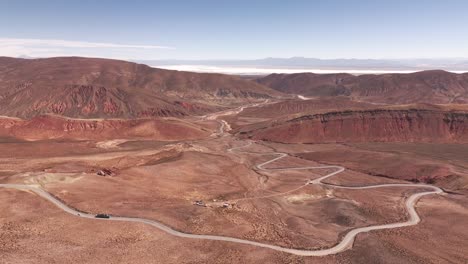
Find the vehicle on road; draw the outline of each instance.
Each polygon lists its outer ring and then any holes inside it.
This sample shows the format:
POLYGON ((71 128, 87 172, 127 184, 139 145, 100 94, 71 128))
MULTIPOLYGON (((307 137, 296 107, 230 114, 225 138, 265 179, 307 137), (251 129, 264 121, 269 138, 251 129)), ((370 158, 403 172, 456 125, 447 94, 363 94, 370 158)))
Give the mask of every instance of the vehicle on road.
POLYGON ((96 213, 95 218, 100 218, 109 219, 110 217, 110 215, 108 214, 103 214, 99 213, 101 214, 97 214, 96 213))

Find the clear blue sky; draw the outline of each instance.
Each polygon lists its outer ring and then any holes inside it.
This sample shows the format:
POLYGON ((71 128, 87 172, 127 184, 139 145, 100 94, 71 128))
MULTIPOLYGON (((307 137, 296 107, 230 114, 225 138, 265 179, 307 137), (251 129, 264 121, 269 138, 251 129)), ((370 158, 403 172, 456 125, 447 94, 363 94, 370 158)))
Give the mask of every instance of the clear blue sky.
POLYGON ((87 0, 52 1, 48 0, 0 0, 0 55, 20 55, 39 56, 72 55, 143 59, 249 59, 269 57, 287 57, 298 56, 324 58, 425 58, 468 57, 468 0, 358 0, 290 0, 188 0, 184 1, 172 0, 161 1, 87 0))

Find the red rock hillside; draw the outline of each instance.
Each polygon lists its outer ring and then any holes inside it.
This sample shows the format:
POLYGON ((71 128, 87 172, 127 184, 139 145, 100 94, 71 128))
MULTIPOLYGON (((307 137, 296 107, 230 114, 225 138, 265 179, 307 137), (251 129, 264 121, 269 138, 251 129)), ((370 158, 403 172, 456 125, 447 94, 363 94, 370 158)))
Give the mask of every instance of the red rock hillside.
POLYGON ((165 141, 198 139, 209 136, 210 132, 203 128, 175 119, 134 119, 130 120, 118 119, 108 119, 104 120, 90 119, 72 119, 55 116, 38 116, 28 120, 24 120, 13 118, 0 118, 0 137, 13 137, 28 140, 55 139, 91 140, 114 139, 126 138, 127 139, 149 139, 165 141))
POLYGON ((468 142, 468 112, 449 111, 407 108, 409 109, 382 109, 343 111, 306 115, 295 118, 256 125, 251 127, 247 126, 239 130, 241 135, 255 139, 289 143, 321 143, 344 142, 468 142))
POLYGON ((258 79, 257 82, 282 92, 296 94, 300 94, 306 96, 348 96, 359 100, 363 100, 371 102, 386 103, 468 103, 468 73, 462 74, 458 74, 437 70, 405 74, 395 74, 365 75, 355 76, 348 74, 317 74, 309 73, 287 74, 274 74, 258 79))
POLYGON ((145 65, 122 61, 102 59, 70 57, 41 59, 20 59, 0 57, 0 115, 27 118, 50 113, 71 117, 88 118, 127 118, 161 116, 179 116, 195 114, 201 114, 220 109, 233 103, 241 103, 245 101, 256 100, 277 96, 281 93, 256 83, 241 79, 237 77, 219 74, 203 74, 156 69, 145 65))

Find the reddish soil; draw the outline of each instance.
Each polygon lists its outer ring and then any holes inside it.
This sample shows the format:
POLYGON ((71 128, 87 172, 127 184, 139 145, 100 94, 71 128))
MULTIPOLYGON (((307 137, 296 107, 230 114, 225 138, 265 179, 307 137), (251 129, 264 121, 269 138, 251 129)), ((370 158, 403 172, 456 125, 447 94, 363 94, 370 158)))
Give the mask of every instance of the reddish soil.
POLYGON ((196 114, 201 114, 216 110, 235 102, 261 99, 280 95, 280 93, 256 83, 233 76, 217 74, 204 74, 156 69, 145 65, 122 61, 113 60, 71 57, 42 59, 19 59, 0 57, 0 115, 28 118, 41 114, 53 113, 70 117, 103 118, 122 118, 156 116, 182 116, 196 114))
MULTIPOLYGON (((90 141, 81 142, 51 141, 54 151, 44 156, 39 150, 45 141, 31 142, 9 140, 0 145, 2 152, 9 152, 20 144, 35 151, 26 156, 11 159, 6 156, 0 159, 1 168, 12 169, 0 178, 1 182, 38 184, 69 205, 86 212, 143 217, 160 221, 176 229, 194 233, 227 235, 291 247, 306 248, 330 247, 351 227, 405 220, 404 198, 416 190, 412 188, 385 188, 370 190, 342 190, 329 187, 311 186, 285 196, 239 202, 232 208, 206 208, 192 205, 193 201, 199 199, 206 201, 258 196, 267 193, 283 191, 296 187, 306 179, 326 174, 326 170, 257 173, 249 169, 254 164, 267 160, 272 157, 242 153, 226 154, 227 145, 243 145, 227 137, 213 140, 202 140, 194 143, 158 144, 142 141, 127 142, 112 149, 100 149, 90 141), (97 176, 97 168, 111 168, 115 174, 111 176, 97 176)), ((78 263, 117 262, 148 263, 156 259, 165 263, 256 263, 263 261, 270 263, 357 263, 377 261, 389 264, 394 260, 410 263, 436 263, 445 258, 458 264, 465 254, 461 249, 467 235, 463 227, 463 220, 468 214, 465 196, 451 194, 438 198, 425 198, 417 205, 424 221, 418 226, 359 235, 353 249, 325 258, 299 257, 263 249, 229 243, 202 241, 175 238, 150 227, 134 224, 97 222, 69 216, 46 201, 26 192, 0 189, 0 238, 2 258, 5 262, 28 263, 33 258, 36 263, 65 262, 69 261, 78 263), (426 244, 444 244, 439 254, 428 254, 426 244), (450 215, 451 230, 444 231, 446 220, 450 215)), ((290 145, 269 143, 264 146, 254 145, 252 151, 267 152, 273 149, 294 154, 303 151, 323 151, 327 148, 339 151, 349 148, 351 154, 359 155, 359 150, 347 146, 313 145, 290 145)), ((334 183, 364 185, 397 181, 348 170, 330 179, 334 183)), ((302 158, 289 157, 270 166, 275 167, 311 165, 317 164, 302 158)), ((352 163, 337 160, 333 163, 352 167, 352 163)), ((354 166, 363 166, 369 162, 368 156, 354 166)), ((424 148, 413 148, 425 154, 424 148)))
POLYGON ((311 145, 311 152, 300 153, 296 155, 309 160, 330 164, 341 164, 349 169, 376 176, 410 181, 415 182, 424 182, 437 185, 449 191, 460 193, 468 193, 468 160, 466 154, 468 150, 468 144, 463 144, 407 143, 360 143, 343 145, 336 144, 320 145, 311 145))
POLYGON ((94 120, 86 119, 72 119, 56 116, 40 116, 27 120, 22 120, 7 118, 0 118, 0 136, 7 136, 29 140, 54 139, 72 139, 77 140, 92 139, 96 140, 124 138, 128 139, 135 138, 144 138, 158 140, 182 140, 197 139, 209 136, 211 132, 208 129, 176 119, 136 119, 132 120, 116 119, 98 119, 94 120))
POLYGON ((365 75, 355 76, 348 74, 317 74, 309 73, 287 74, 274 74, 258 79, 257 82, 286 93, 299 94, 307 96, 348 96, 371 102, 390 103, 468 103, 468 73, 462 74, 451 73, 437 70, 406 74, 397 74, 365 75))
POLYGON ((415 206, 423 221, 415 226, 359 234, 352 248, 338 254, 325 257, 302 257, 261 248, 233 243, 176 238, 147 225, 100 221, 71 216, 31 192, 0 188, 0 263, 464 263, 468 254, 466 219, 468 215, 468 105, 452 103, 466 101, 467 76, 434 71, 405 75, 356 76, 346 75, 272 75, 260 80, 278 90, 320 96, 309 100, 279 98, 282 94, 253 81, 219 74, 200 74, 154 69, 144 65, 112 60, 76 58, 59 58, 26 60, 0 57, 0 114, 11 117, 0 116, 0 184, 13 183, 39 186, 70 206, 85 212, 147 218, 159 221, 177 230, 197 234, 224 235, 293 248, 314 249, 331 247, 353 228, 408 220, 404 199, 426 188, 414 187, 387 187, 355 190, 305 183, 335 171, 331 168, 284 171, 264 171, 255 166, 276 157, 272 152, 288 153, 286 157, 266 166, 272 168, 338 165, 345 167, 345 171, 325 180, 332 185, 363 186, 387 183, 425 182, 443 188, 446 193, 424 196, 415 206), (237 105, 263 101, 268 98, 266 102, 238 113, 220 117, 234 129, 219 135, 219 120, 209 120, 201 115, 237 105), (230 152, 226 149, 247 145, 249 138, 259 140, 248 147, 230 152), (410 103, 406 105, 381 105, 374 102, 410 103), (445 105, 414 103, 428 101, 445 105), (208 207, 195 205, 201 199, 208 207), (225 207, 221 206, 226 200, 231 203, 225 207))
POLYGON ((286 118, 243 127, 237 130, 242 136, 255 139, 288 143, 315 143, 338 142, 371 142, 375 141, 386 142, 468 142, 468 111, 449 111, 409 108, 387 108, 367 110, 355 110, 332 112, 321 114, 302 114, 298 117, 286 118))

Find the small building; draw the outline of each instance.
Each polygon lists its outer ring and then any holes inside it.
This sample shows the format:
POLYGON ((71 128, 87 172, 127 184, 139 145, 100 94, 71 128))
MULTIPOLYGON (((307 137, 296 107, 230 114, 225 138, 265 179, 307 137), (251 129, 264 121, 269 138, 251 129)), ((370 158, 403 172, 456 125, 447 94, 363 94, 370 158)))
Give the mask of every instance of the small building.
POLYGON ((206 204, 201 200, 196 200, 194 203, 194 205, 200 206, 204 206, 205 208, 206 204))
POLYGON ((99 170, 97 173, 97 175, 102 176, 112 176, 113 174, 113 172, 109 169, 104 168, 104 169, 99 170))

